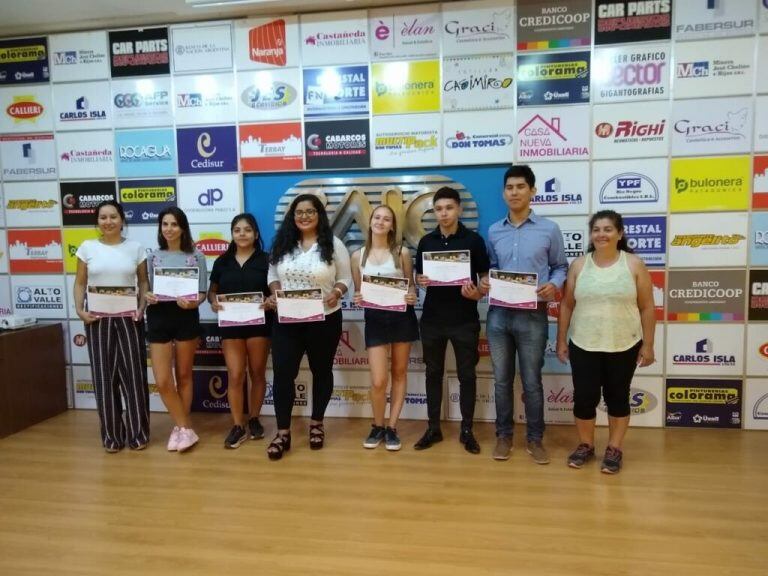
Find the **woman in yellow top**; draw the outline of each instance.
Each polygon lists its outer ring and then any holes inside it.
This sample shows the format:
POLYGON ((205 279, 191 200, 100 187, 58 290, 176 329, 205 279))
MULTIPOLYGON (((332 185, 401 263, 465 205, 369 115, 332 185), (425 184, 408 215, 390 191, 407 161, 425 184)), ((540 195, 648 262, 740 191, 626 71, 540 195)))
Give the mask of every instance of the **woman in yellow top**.
POLYGON ((574 414, 580 443, 568 459, 568 466, 580 468, 595 455, 594 442, 596 408, 599 404, 601 391, 606 404, 609 417, 609 439, 601 468, 602 473, 616 474, 622 466, 622 445, 629 423, 629 388, 636 368, 654 363, 655 308, 650 276, 643 261, 632 253, 625 238, 622 216, 614 211, 606 210, 595 213, 590 220, 590 243, 587 254, 575 260, 569 269, 558 322, 557 356, 564 364, 570 358, 574 390, 574 414))

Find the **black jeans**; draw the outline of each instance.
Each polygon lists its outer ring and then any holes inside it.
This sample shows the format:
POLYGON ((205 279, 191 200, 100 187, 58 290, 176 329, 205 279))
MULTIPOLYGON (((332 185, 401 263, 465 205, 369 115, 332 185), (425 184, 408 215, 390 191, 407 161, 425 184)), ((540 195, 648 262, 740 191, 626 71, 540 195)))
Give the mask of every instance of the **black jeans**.
POLYGON ((476 398, 476 373, 475 369, 479 359, 478 348, 480 328, 479 322, 472 322, 453 325, 422 320, 420 326, 424 361, 426 366, 426 389, 428 416, 430 428, 439 428, 443 395, 443 381, 445 357, 447 342, 451 342, 456 360, 457 374, 460 386, 460 407, 462 418, 462 429, 471 429, 473 421, 476 398))
POLYGON ((298 374, 302 357, 306 352, 313 379, 312 402, 312 420, 322 421, 333 390, 333 363, 342 329, 342 312, 339 310, 326 316, 324 321, 289 324, 282 324, 275 322, 272 335, 273 385, 273 396, 278 430, 290 429, 291 415, 295 399, 295 380, 298 374))

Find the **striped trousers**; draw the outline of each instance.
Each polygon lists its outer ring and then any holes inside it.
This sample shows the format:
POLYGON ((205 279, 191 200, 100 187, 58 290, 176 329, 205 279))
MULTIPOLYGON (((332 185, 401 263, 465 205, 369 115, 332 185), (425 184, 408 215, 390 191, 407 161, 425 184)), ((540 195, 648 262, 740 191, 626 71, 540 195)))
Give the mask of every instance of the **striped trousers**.
POLYGON ((149 394, 147 378, 147 357, 143 322, 136 323, 130 317, 101 318, 86 326, 89 353, 103 445, 108 449, 122 449, 127 442, 131 449, 146 445, 149 440, 149 394), (126 419, 123 418, 123 398, 126 406, 126 419))

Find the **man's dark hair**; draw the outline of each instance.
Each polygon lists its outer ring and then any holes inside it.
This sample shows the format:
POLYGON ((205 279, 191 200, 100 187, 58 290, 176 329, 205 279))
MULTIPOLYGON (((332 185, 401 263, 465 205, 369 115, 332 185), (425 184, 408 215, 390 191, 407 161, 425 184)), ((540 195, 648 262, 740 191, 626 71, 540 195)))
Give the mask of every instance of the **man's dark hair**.
POLYGON ((453 188, 445 186, 436 191, 433 197, 433 205, 439 200, 443 199, 447 199, 454 200, 457 204, 461 205, 461 199, 459 193, 453 188))
POLYGON ((521 164, 519 165, 513 165, 508 168, 504 174, 503 185, 505 187, 508 179, 511 177, 520 177, 524 178, 529 187, 532 188, 535 186, 535 176, 532 170, 528 165, 521 164))

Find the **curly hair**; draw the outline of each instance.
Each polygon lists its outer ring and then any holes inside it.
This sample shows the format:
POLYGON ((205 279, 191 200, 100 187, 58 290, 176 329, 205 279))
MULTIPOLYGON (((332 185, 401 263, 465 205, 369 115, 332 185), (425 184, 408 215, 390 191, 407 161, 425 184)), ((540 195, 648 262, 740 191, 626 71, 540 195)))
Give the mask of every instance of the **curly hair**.
POLYGON ((270 257, 270 264, 277 264, 287 255, 294 251, 301 240, 301 233, 295 222, 295 215, 296 207, 299 203, 308 201, 312 203, 313 207, 317 212, 318 219, 317 232, 317 242, 322 260, 329 264, 333 261, 334 249, 333 243, 334 237, 325 208, 317 196, 305 193, 297 195, 290 205, 273 241, 270 257))

